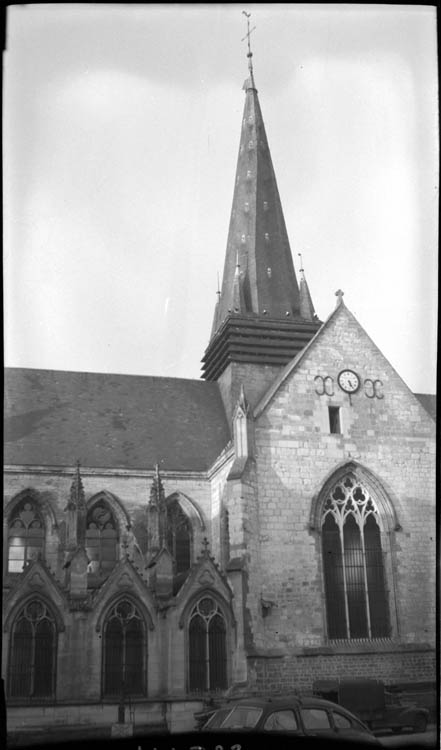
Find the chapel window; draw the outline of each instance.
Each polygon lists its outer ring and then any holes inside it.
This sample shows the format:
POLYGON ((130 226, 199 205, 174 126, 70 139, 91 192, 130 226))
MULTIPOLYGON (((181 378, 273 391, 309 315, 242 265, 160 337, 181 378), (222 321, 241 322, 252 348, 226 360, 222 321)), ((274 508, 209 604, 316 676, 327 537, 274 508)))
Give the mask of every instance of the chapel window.
POLYGON ((8 675, 8 695, 12 698, 47 698, 53 696, 55 691, 56 645, 56 640, 57 633, 55 621, 46 605, 40 599, 35 599, 26 604, 15 619, 11 630, 10 653, 8 675))
POLYGON ((45 535, 44 523, 36 502, 29 499, 25 499, 16 507, 11 515, 8 525, 8 573, 20 573, 28 562, 43 555, 45 535))
POLYGON ((86 526, 86 552, 90 561, 89 572, 98 575, 108 575, 115 565, 118 557, 117 546, 118 541, 117 524, 112 512, 105 501, 98 501, 89 511, 87 515, 86 526))
POLYGON ((330 639, 348 639, 389 637, 390 629, 378 509, 368 491, 354 476, 348 475, 334 486, 324 503, 322 517, 322 542, 328 633, 330 639))
POLYGON ((176 594, 186 578, 192 562, 192 526, 190 520, 181 507, 178 501, 174 499, 167 507, 167 546, 175 562, 175 569, 174 592, 176 594))
POLYGON ((111 608, 104 625, 103 650, 103 697, 130 696, 141 696, 146 694, 147 648, 146 628, 145 623, 136 606, 127 599, 122 599, 111 608))
POLYGON ((225 619, 219 606, 212 597, 206 596, 198 601, 191 612, 188 629, 189 655, 189 691, 194 692, 217 691, 227 688, 227 629, 225 619))

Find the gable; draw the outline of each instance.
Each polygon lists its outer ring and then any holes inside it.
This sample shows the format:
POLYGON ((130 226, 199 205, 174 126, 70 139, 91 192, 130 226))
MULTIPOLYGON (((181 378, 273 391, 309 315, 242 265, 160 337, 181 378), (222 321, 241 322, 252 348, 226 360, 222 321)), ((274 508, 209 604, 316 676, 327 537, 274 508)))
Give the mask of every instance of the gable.
POLYGON ((338 306, 308 345, 282 372, 254 410, 255 418, 261 417, 266 410, 285 408, 288 393, 291 404, 300 406, 298 417, 304 418, 321 402, 322 407, 331 402, 343 406, 352 419, 359 412, 369 413, 373 424, 382 425, 390 433, 397 432, 409 434, 416 432, 422 436, 434 435, 434 424, 419 398, 415 396, 367 334, 347 307, 343 303, 338 306), (350 396, 342 391, 337 382, 339 371, 349 368, 359 376, 360 386, 357 392, 350 396))

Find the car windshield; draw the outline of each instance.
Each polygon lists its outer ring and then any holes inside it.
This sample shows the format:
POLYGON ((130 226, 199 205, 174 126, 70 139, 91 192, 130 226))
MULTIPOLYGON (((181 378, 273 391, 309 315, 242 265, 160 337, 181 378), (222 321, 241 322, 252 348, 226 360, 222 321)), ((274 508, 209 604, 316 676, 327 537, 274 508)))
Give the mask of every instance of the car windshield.
POLYGON ((236 706, 227 716, 220 726, 223 728, 241 728, 251 729, 256 726, 262 713, 262 709, 260 708, 249 706, 236 706))
POLYGON ((204 726, 204 729, 216 729, 220 727, 222 723, 225 718, 231 711, 231 707, 223 709, 220 709, 213 714, 209 719, 204 726))

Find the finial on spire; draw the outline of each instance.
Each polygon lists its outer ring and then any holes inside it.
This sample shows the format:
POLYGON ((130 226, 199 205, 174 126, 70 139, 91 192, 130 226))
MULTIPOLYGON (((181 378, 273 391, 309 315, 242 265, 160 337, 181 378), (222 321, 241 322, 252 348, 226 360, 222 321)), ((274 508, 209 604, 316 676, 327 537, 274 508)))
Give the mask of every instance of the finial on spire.
POLYGON ((70 499, 68 507, 75 508, 81 508, 85 507, 85 496, 80 471, 80 462, 77 458, 76 467, 70 490, 70 499))
POLYGON ((250 30, 250 20, 251 13, 247 13, 246 11, 242 11, 243 15, 245 15, 247 20, 247 33, 241 41, 247 39, 248 47, 248 51, 247 55, 248 59, 248 66, 250 74, 251 85, 254 89, 253 67, 252 64, 252 58, 253 54, 251 51, 250 41, 250 37, 251 33, 255 30, 255 26, 250 30))
POLYGON ((218 301, 220 299, 221 293, 220 288, 219 273, 217 273, 217 291, 216 293, 218 297, 218 301))
POLYGON ((343 303, 343 300, 344 292, 340 289, 336 291, 335 294, 337 297, 336 307, 343 303))
POLYGON ((303 276, 304 274, 303 261, 301 253, 298 253, 298 255, 300 258, 300 263, 301 267, 300 267, 299 271, 303 276))

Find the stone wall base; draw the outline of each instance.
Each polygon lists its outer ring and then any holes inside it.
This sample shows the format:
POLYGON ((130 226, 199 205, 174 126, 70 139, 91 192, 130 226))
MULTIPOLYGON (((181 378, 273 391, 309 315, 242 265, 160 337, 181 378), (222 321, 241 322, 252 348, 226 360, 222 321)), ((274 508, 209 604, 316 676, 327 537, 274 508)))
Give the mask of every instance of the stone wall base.
POLYGON ((7 706, 7 731, 11 746, 15 744, 27 744, 51 741, 72 740, 91 738, 105 739, 115 735, 118 730, 122 726, 130 726, 130 731, 133 735, 191 731, 195 729, 195 721, 194 714, 201 711, 204 705, 202 700, 165 700, 133 703, 125 708, 126 723, 115 729, 118 719, 118 704, 65 704, 46 706, 7 706))

